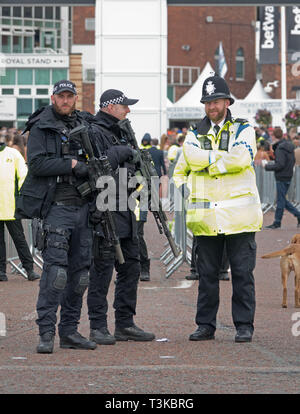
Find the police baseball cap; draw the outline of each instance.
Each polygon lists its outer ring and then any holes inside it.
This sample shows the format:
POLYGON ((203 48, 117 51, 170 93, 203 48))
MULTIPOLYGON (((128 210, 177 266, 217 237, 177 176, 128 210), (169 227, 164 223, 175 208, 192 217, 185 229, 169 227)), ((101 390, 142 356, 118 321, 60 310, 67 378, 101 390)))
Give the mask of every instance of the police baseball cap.
POLYGON ((214 75, 214 76, 209 77, 204 81, 202 91, 202 97, 200 101, 202 103, 209 102, 218 99, 229 99, 230 101, 230 105, 234 104, 234 99, 231 97, 228 85, 224 79, 218 75, 214 75))
POLYGON ((112 89, 111 89, 104 91, 100 98, 100 108, 102 108, 106 107, 110 104, 133 105, 138 102, 138 99, 130 99, 126 97, 124 93, 118 90, 112 89))
POLYGON ((56 94, 58 94, 64 91, 68 91, 74 93, 72 94, 77 95, 76 85, 72 82, 69 80, 63 80, 56 82, 53 88, 53 95, 56 94))

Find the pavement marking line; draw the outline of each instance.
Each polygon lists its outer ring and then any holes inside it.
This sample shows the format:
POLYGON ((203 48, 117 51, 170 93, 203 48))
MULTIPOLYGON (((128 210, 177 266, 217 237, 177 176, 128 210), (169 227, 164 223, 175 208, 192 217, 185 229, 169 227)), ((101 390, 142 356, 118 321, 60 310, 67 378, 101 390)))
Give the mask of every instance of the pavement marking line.
POLYGON ((166 289, 164 288, 171 289, 183 289, 190 288, 194 283, 194 281, 190 281, 186 280, 184 281, 180 281, 178 285, 176 286, 163 286, 141 287, 138 288, 148 290, 155 289, 166 289))
POLYGON ((21 366, 11 365, 6 365, 0 366, 0 371, 8 370, 9 371, 20 371, 24 370, 41 371, 83 371, 103 371, 107 370, 114 371, 121 370, 144 371, 150 371, 173 370, 179 371, 188 369, 192 371, 208 371, 212 370, 232 372, 240 372, 268 374, 273 373, 281 373, 296 374, 300 373, 300 366, 278 367, 265 367, 261 366, 257 367, 249 366, 235 366, 231 367, 221 366, 214 366, 210 365, 206 366, 198 366, 185 364, 180 366, 163 364, 165 365, 147 365, 133 366, 129 365, 121 366, 86 366, 80 366, 76 367, 72 366, 59 366, 25 365, 21 366))

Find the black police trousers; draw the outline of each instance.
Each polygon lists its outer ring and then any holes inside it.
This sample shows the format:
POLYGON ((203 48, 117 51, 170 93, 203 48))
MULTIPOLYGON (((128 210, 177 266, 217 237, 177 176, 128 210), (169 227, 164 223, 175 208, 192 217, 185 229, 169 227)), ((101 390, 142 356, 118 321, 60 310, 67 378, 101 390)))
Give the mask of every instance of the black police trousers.
POLYGON ((89 278, 89 269, 91 262, 92 236, 92 229, 88 227, 88 218, 89 206, 86 204, 80 207, 74 206, 69 206, 53 205, 43 224, 46 233, 45 246, 42 253, 44 263, 40 283, 40 289, 37 304, 37 310, 38 318, 36 322, 39 327, 39 333, 42 335, 47 332, 55 333, 58 306, 61 305, 60 314, 60 321, 58 327, 60 337, 72 334, 76 331, 80 319, 82 304, 82 298, 85 291, 88 286, 89 278))
POLYGON ((107 317, 108 305, 107 296, 114 268, 115 267, 117 273, 113 306, 115 310, 115 326, 122 328, 132 326, 134 322, 133 318, 136 313, 137 291, 140 273, 139 252, 138 240, 130 238, 121 238, 120 241, 125 263, 121 265, 113 258, 107 260, 102 257, 94 257, 90 272, 90 280, 87 298, 88 311, 91 329, 99 329, 103 327, 107 327, 107 317))
POLYGON ((16 248, 19 258, 25 270, 29 272, 33 270, 33 258, 26 240, 21 220, 16 219, 14 220, 0 221, 0 271, 6 274, 6 251, 5 236, 5 232, 4 223, 7 228, 16 248))
POLYGON ((200 275, 198 289, 196 321, 196 325, 206 327, 213 331, 216 329, 216 319, 219 306, 219 280, 218 276, 221 268, 225 241, 226 245, 227 256, 230 264, 232 280, 232 314, 233 322, 236 328, 246 328, 253 332, 254 328, 255 300, 255 286, 253 273, 256 262, 256 250, 255 233, 242 233, 233 235, 203 236, 196 236, 196 247, 197 269, 200 275))

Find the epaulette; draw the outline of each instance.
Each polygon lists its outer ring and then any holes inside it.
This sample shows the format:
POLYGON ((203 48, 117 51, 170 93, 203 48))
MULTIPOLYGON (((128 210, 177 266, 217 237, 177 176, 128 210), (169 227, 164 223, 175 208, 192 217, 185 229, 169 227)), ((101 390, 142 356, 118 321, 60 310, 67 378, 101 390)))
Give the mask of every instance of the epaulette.
POLYGON ((246 123, 250 122, 246 119, 241 118, 237 118, 233 120, 235 121, 233 122, 243 124, 246 123))
POLYGON ((23 135, 24 134, 28 131, 30 131, 31 128, 34 124, 36 122, 40 119, 41 114, 44 110, 46 107, 47 106, 42 106, 42 107, 38 109, 28 117, 28 119, 25 124, 26 128, 23 130, 21 134, 23 135))

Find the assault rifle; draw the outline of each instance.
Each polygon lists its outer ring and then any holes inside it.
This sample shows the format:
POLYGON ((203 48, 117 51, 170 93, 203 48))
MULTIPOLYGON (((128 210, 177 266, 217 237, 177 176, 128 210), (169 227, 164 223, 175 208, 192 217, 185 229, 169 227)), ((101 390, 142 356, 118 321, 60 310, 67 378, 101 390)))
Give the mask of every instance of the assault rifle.
MULTIPOLYGON (((78 190, 83 197, 92 192, 101 193, 102 189, 97 188, 97 181, 99 177, 106 176, 113 178, 113 172, 107 156, 101 156, 96 159, 88 134, 88 128, 84 125, 79 125, 79 126, 71 130, 69 134, 69 140, 79 141, 88 157, 88 167, 89 181, 84 183, 78 187, 78 190)), ((100 220, 104 235, 108 240, 114 246, 117 260, 121 265, 125 262, 120 244, 119 239, 116 233, 116 229, 114 219, 112 213, 107 209, 99 214, 100 220)))
POLYGON ((152 158, 148 150, 140 149, 136 140, 135 134, 128 119, 125 119, 118 122, 121 133, 124 134, 131 147, 137 151, 138 162, 137 163, 140 174, 146 181, 148 189, 148 194, 151 194, 151 197, 148 197, 148 205, 149 211, 151 211, 154 217, 159 230, 160 234, 164 233, 168 241, 175 258, 179 256, 180 252, 174 240, 168 227, 166 214, 163 210, 157 189, 151 186, 151 177, 157 177, 157 173, 153 164, 152 158))

